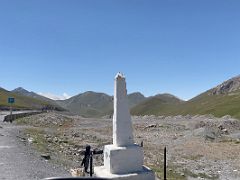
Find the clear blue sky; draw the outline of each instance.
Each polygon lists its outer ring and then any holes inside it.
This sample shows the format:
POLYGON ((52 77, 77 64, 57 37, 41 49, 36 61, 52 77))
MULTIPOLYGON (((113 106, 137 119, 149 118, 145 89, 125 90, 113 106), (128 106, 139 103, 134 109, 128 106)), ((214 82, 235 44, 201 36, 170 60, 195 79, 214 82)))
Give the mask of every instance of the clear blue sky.
POLYGON ((234 0, 117 0, 43 0, 39 1, 33 0, 0 0, 0 86, 9 90, 21 86, 31 91, 58 94, 66 93, 73 95, 89 90, 113 94, 113 78, 119 70, 127 76, 128 92, 140 91, 147 96, 167 92, 187 100, 227 79, 240 74, 240 0, 234 0))

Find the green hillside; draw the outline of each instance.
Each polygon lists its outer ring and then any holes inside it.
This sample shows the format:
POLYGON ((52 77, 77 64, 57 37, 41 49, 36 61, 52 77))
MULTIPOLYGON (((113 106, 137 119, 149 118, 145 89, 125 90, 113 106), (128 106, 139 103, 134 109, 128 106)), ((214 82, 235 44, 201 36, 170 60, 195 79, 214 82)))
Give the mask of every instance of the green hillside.
POLYGON ((184 114, 182 115, 190 114, 194 114, 192 115, 199 114, 212 114, 217 117, 221 117, 225 115, 230 115, 232 116, 240 119, 240 91, 238 90, 233 93, 229 94, 228 94, 211 95, 209 91, 200 95, 185 103, 181 106, 172 110, 172 114, 176 115, 177 114, 184 114))
POLYGON ((37 99, 30 97, 25 96, 14 93, 1 88, 0 89, 0 109, 4 109, 9 108, 10 105, 8 103, 8 97, 14 97, 15 99, 15 103, 13 104, 13 108, 16 109, 40 109, 43 107, 47 107, 53 109, 59 110, 63 110, 64 109, 59 106, 56 106, 48 102, 37 99))
POLYGON ((131 109, 131 114, 136 115, 168 115, 172 113, 172 110, 179 106, 180 106, 185 102, 172 95, 168 94, 160 94, 146 99, 146 100, 137 105, 131 109))
MULTIPOLYGON (((112 115, 113 113, 113 97, 103 93, 100 93, 89 91, 88 92, 82 93, 72 97, 66 100, 62 100, 56 101, 59 105, 73 113, 86 117, 101 117, 107 115, 112 115)), ((130 107, 132 107, 141 102, 146 99, 145 98, 141 93, 137 92, 128 95, 128 102, 130 107)))
POLYGON ((72 97, 66 100, 61 100, 57 101, 59 105, 68 110, 71 112, 78 114, 85 117, 98 117, 106 115, 112 114, 112 97, 106 94, 102 93, 98 93, 90 91, 83 93, 72 97))
POLYGON ((204 93, 203 93, 196 97, 188 101, 184 102, 175 102, 169 103, 164 102, 161 98, 154 97, 143 102, 133 108, 131 112, 134 115, 188 115, 186 114, 195 115, 212 114, 217 117, 221 117, 226 115, 230 115, 236 118, 240 118, 240 77, 238 76, 231 79, 204 93))
POLYGON ((136 93, 132 93, 128 95, 128 99, 129 107, 131 108, 140 103, 144 101, 146 98, 144 95, 139 92, 134 92, 136 93))
POLYGON ((197 115, 212 114, 217 117, 221 117, 225 115, 230 115, 232 116, 240 119, 240 91, 236 91, 235 93, 231 94, 209 95, 209 91, 207 92, 202 94, 186 102, 166 103, 161 100, 162 99, 154 98, 150 99, 132 108, 131 113, 134 115, 186 115, 188 114, 193 115, 197 115))

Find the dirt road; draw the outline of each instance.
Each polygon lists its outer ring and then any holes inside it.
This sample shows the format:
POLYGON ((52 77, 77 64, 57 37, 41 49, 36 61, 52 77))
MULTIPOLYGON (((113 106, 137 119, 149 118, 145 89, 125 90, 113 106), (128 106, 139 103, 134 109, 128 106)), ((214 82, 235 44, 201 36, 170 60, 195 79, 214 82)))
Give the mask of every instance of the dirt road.
POLYGON ((33 151, 27 141, 25 141, 19 137, 19 130, 21 127, 8 124, 4 123, 0 120, 0 180, 31 180, 42 179, 48 177, 56 177, 62 176, 64 177, 69 176, 69 173, 63 168, 52 164, 52 163, 42 159, 38 153, 33 151))

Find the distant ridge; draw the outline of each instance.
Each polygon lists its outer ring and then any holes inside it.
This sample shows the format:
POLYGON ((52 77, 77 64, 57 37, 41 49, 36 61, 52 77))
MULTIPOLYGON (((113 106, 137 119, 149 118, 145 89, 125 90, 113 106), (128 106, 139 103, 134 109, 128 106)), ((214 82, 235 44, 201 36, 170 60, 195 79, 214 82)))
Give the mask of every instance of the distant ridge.
POLYGON ((42 96, 36 93, 31 91, 31 92, 21 87, 19 87, 15 89, 11 91, 11 92, 21 95, 30 97, 41 100, 53 103, 55 104, 55 101, 44 96, 42 96))
POLYGON ((79 94, 70 98, 66 100, 57 100, 57 103, 63 107, 71 112, 81 115, 85 117, 97 117, 111 114, 112 98, 112 97, 107 95, 107 94, 102 93, 98 93, 90 91, 87 91, 87 92, 79 94))
MULTIPOLYGON (((184 101, 173 95, 165 93, 166 94, 159 94, 147 98, 139 92, 135 92, 128 95, 129 106, 131 110, 132 115, 164 115, 168 116, 177 115, 183 115, 212 114, 218 117, 229 115, 240 119, 240 76, 236 76, 197 96, 188 101, 184 101)), ((3 109, 8 107, 7 98, 11 96, 16 98, 17 100, 13 107, 18 108, 39 109, 45 106, 55 109, 66 109, 71 112, 86 117, 100 117, 113 114, 113 97, 103 93, 89 91, 77 95, 65 100, 59 100, 55 101, 37 94, 35 92, 31 92, 21 87, 17 88, 12 91, 8 91, 0 87, 0 108, 3 109)))
POLYGON ((15 99, 15 103, 13 104, 13 108, 16 109, 40 109, 44 108, 51 109, 60 110, 64 110, 63 108, 58 105, 53 101, 54 102, 43 100, 46 98, 41 99, 37 96, 38 97, 33 97, 29 95, 31 94, 35 94, 32 92, 27 95, 28 91, 22 88, 18 88, 12 91, 8 91, 2 88, 0 88, 0 109, 8 109, 10 105, 9 105, 7 101, 8 97, 14 97, 15 99))
POLYGON ((155 115, 159 114, 166 115, 170 113, 173 107, 174 107, 183 103, 185 102, 173 95, 165 93, 166 94, 158 94, 154 96, 148 98, 144 101, 137 105, 131 109, 131 113, 135 115, 151 115, 155 114, 155 115))
POLYGON ((131 108, 140 103, 144 101, 146 98, 142 93, 138 92, 135 92, 128 95, 129 108, 130 107, 131 108))
POLYGON ((156 98, 150 99, 137 106, 132 109, 132 114, 139 115, 151 114, 156 115, 184 115, 191 114, 189 115, 206 114, 212 114, 218 117, 221 117, 226 115, 230 115, 240 119, 240 75, 232 78, 205 92, 195 97, 190 100, 185 102, 173 103, 171 105, 163 103, 159 99, 157 102, 156 98))
MULTIPOLYGON (((104 93, 100 93, 91 91, 87 91, 87 92, 82 93, 72 97, 66 100, 58 100, 57 103, 63 107, 71 112, 81 115, 85 117, 99 117, 108 115, 112 115, 113 111, 113 97, 108 95, 104 93)), ((129 104, 130 108, 141 102, 146 99, 145 98, 141 93, 137 92, 128 95, 129 104)))

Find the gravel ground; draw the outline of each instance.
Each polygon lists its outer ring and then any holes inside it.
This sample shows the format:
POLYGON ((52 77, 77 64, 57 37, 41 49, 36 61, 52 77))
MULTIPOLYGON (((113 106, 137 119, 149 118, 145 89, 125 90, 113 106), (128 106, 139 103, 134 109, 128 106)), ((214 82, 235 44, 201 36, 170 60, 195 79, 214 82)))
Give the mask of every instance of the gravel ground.
MULTIPOLYGON (((163 117, 148 116, 140 117, 132 117, 133 121, 135 142, 139 144, 143 141, 144 149, 144 163, 158 172, 159 178, 162 177, 163 151, 164 147, 167 146, 167 154, 169 179, 220 179, 224 180, 231 179, 240 179, 240 121, 227 116, 220 118, 216 118, 210 115, 203 116, 185 116, 163 117)), ((79 116, 74 116, 57 113, 47 113, 33 116, 18 120, 17 124, 24 125, 33 130, 25 132, 26 138, 38 139, 40 135, 43 139, 46 152, 50 153, 51 157, 59 160, 67 169, 80 167, 84 147, 88 144, 97 149, 103 149, 104 145, 112 143, 112 119, 102 118, 103 119, 87 118, 83 118, 79 116)), ((96 155, 94 158, 94 165, 102 165, 103 161, 102 155, 96 155)))
POLYGON ((48 177, 58 177, 60 176, 65 177, 70 175, 62 166, 55 165, 48 161, 40 157, 40 154, 32 149, 32 147, 23 140, 19 132, 23 127, 8 124, 0 122, 0 180, 33 180, 42 179, 48 177))

